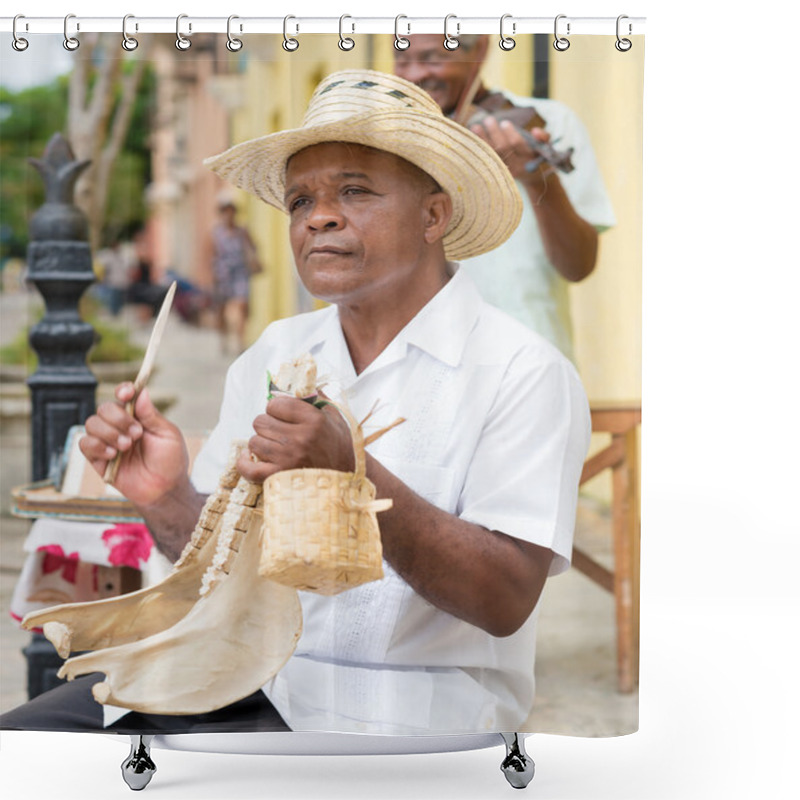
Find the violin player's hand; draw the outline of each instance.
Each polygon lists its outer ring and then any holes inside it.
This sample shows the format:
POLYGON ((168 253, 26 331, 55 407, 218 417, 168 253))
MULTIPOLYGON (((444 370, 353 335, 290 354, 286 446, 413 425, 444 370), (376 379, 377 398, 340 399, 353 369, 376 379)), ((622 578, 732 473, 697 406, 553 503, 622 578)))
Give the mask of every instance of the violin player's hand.
MULTIPOLYGON (((512 122, 506 120, 500 121, 489 115, 478 124, 471 126, 470 130, 489 144, 505 163, 514 178, 531 188, 544 186, 548 175, 553 172, 552 167, 544 160, 531 172, 528 165, 539 158, 539 154, 529 141, 512 122)), ((529 134, 539 142, 546 143, 550 141, 550 134, 542 128, 534 128, 529 134)))

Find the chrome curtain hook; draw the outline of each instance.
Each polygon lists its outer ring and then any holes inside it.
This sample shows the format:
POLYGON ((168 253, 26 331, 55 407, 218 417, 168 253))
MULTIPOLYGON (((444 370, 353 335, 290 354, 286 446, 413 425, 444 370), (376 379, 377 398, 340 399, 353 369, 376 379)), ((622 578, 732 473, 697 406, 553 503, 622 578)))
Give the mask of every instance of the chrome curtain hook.
MULTIPOLYGON (((568 18, 563 14, 555 16, 554 27, 554 39, 553 46, 557 51, 561 52, 565 51, 569 48, 570 44, 569 40, 564 36, 559 36, 558 28, 559 20, 568 18)), ((566 27, 566 35, 570 35, 570 23, 568 21, 566 27)))
MULTIPOLYGON (((80 41, 75 37, 69 36, 68 29, 68 24, 70 19, 74 19, 77 15, 73 14, 67 14, 64 19, 64 36, 63 47, 70 52, 77 50, 80 45, 80 41)), ((79 25, 77 25, 75 30, 79 30, 79 25)))
POLYGON ((444 24, 444 33, 445 37, 443 45, 447 50, 452 51, 456 50, 460 45, 458 38, 460 31, 460 22, 456 21, 456 33, 455 37, 450 35, 448 29, 448 24, 451 19, 457 19, 456 14, 449 14, 445 17, 444 24))
MULTIPOLYGON (((138 46, 138 41, 136 38, 132 37, 127 34, 127 20, 136 18, 132 14, 128 14, 123 17, 122 30, 122 38, 121 47, 128 52, 134 51, 138 46)), ((138 31, 138 24, 135 26, 138 31)))
MULTIPOLYGON (((288 15, 284 17, 283 30, 283 34, 284 40, 282 44, 283 49, 289 52, 295 52, 299 47, 299 41, 296 39, 288 36, 287 29, 288 21, 297 19, 293 15, 288 15)), ((299 25, 296 24, 296 33, 299 32, 299 25)))
MULTIPOLYGON (((408 19, 406 15, 398 15, 395 19, 395 37, 394 46, 397 51, 405 51, 410 45, 410 39, 399 36, 399 21, 402 19, 408 19)), ((410 35, 410 23, 407 23, 407 35, 410 35)))
MULTIPOLYGON (((187 14, 179 14, 176 19, 176 40, 175 45, 178 50, 184 51, 188 50, 191 45, 191 40, 182 35, 180 28, 181 20, 189 17, 187 14)), ((189 25, 189 32, 191 32, 191 22, 189 25)))
MULTIPOLYGON (((338 45, 341 50, 345 51, 349 51, 353 49, 355 45, 355 41, 349 37, 344 37, 343 32, 343 24, 345 19, 353 20, 350 15, 345 14, 340 17, 339 22, 339 40, 338 45)), ((351 23, 352 32, 354 33, 355 28, 355 24, 351 23)))
MULTIPOLYGON (((19 14, 14 16, 12 26, 12 46, 17 52, 21 52, 27 49, 29 45, 28 40, 18 35, 17 30, 17 24, 20 19, 25 19, 24 15, 19 14)), ((27 29, 27 22, 26 24, 26 31, 27 29)))
MULTIPOLYGON (((232 15, 228 17, 227 24, 227 37, 226 48, 231 52, 237 52, 242 49, 243 45, 242 40, 232 36, 231 27, 232 21, 240 18, 236 15, 232 15)), ((243 27, 240 24, 240 33, 243 27)))
MULTIPOLYGON (((499 46, 502 50, 507 51, 514 49, 516 42, 512 37, 505 35, 504 30, 505 21, 512 18, 512 14, 504 14, 500 20, 500 37, 499 46)), ((512 22, 512 34, 516 34, 516 26, 515 22, 512 22)))
MULTIPOLYGON (((615 46, 618 51, 622 52, 626 52, 631 49, 632 45, 631 40, 620 36, 621 22, 624 19, 630 19, 625 15, 621 15, 617 17, 616 26, 616 39, 615 46)), ((632 31, 632 26, 630 22, 628 24, 628 35, 631 35, 632 31)))

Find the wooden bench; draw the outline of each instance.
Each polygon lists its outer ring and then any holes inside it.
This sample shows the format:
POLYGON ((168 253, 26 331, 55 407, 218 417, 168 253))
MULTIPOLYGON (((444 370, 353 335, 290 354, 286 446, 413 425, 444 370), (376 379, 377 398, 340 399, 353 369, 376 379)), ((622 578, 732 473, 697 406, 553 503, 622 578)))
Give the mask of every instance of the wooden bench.
POLYGON ((612 471, 612 527, 614 562, 613 572, 599 563, 577 547, 573 548, 573 566, 604 589, 614 595, 616 612, 618 690, 623 693, 632 693, 638 681, 639 641, 639 579, 640 533, 638 449, 638 428, 641 422, 641 404, 598 404, 591 406, 592 432, 611 434, 611 443, 585 461, 580 482, 581 486, 608 468, 612 471))

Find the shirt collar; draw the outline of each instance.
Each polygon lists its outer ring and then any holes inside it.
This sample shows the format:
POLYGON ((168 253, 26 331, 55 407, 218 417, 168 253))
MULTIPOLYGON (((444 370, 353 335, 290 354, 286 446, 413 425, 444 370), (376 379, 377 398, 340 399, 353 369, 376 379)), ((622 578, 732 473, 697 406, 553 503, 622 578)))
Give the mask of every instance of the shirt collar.
MULTIPOLYGON (((450 366, 457 366, 460 362, 469 335, 477 321, 482 300, 473 280, 456 263, 453 277, 415 316, 400 332, 363 374, 404 356, 408 346, 414 346, 450 366)), ((352 364, 339 320, 338 309, 331 307, 322 312, 325 316, 320 325, 315 326, 305 344, 304 351, 324 355, 329 363, 348 364, 352 370, 352 364)), ((356 379, 354 370, 351 378, 356 379)))
POLYGON ((457 366, 460 362, 469 335, 477 321, 482 300, 476 286, 466 272, 456 266, 455 273, 448 283, 430 300, 399 334, 397 338, 404 337, 408 344, 416 347, 450 366, 457 366))

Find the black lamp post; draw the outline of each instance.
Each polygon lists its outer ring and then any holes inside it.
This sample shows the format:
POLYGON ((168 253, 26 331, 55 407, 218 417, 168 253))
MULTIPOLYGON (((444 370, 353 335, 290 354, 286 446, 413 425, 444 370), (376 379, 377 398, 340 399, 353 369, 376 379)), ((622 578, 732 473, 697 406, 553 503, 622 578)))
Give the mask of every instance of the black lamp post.
MULTIPOLYGON (((95 279, 88 236, 88 223, 84 214, 73 202, 76 179, 91 161, 76 161, 69 145, 63 136, 55 134, 49 142, 41 159, 29 159, 43 177, 46 190, 46 202, 34 213, 29 226, 30 240, 27 252, 28 279, 33 282, 44 299, 46 311, 42 320, 30 330, 29 340, 38 357, 38 366, 27 382, 31 392, 32 476, 34 481, 46 479, 52 475, 63 450, 70 427, 81 424, 94 412, 97 381, 87 364, 87 354, 96 339, 93 326, 81 319, 78 306, 81 295, 95 279)), ((24 651, 28 661, 28 695, 33 697, 59 683, 55 675, 62 662, 49 642, 36 633, 24 651)))

